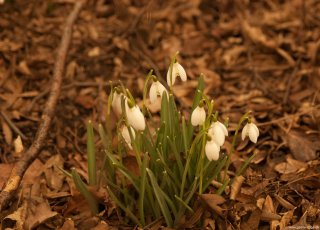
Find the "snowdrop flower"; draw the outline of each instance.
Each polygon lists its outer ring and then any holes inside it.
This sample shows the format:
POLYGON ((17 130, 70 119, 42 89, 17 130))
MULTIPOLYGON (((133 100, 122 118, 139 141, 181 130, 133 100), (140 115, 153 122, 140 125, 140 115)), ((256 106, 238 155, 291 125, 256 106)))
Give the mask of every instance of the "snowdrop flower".
POLYGON ((257 141, 257 139, 259 135, 259 131, 256 125, 252 123, 249 121, 244 127, 242 131, 242 140, 243 140, 248 136, 250 140, 254 143, 258 142, 257 141))
MULTIPOLYGON (((121 129, 121 134, 125 141, 128 145, 129 149, 131 149, 132 151, 132 146, 131 144, 132 140, 131 139, 129 130, 127 126, 123 126, 122 131, 121 129)), ((129 128, 130 128, 132 135, 134 141, 135 138, 135 133, 134 129, 130 126, 129 128)))
POLYGON ((224 144, 225 140, 225 136, 228 136, 228 132, 226 127, 225 126, 225 125, 218 121, 214 121, 216 122, 213 122, 209 130, 209 133, 213 140, 218 146, 222 146, 224 144))
POLYGON ((144 130, 146 125, 144 116, 141 111, 137 104, 136 106, 135 104, 131 109, 126 102, 126 113, 129 125, 130 125, 135 129, 139 131, 140 131, 144 130))
POLYGON ((175 82, 176 77, 179 75, 182 81, 186 81, 187 80, 187 76, 185 71, 183 67, 177 62, 172 65, 172 79, 170 78, 170 74, 171 68, 169 67, 167 74, 167 82, 169 86, 172 86, 175 82))
POLYGON ((219 156, 220 148, 213 139, 208 141, 207 142, 205 146, 205 153, 209 161, 215 160, 213 161, 215 161, 219 159, 219 156))
POLYGON ((125 96, 121 93, 117 92, 117 90, 115 90, 113 94, 113 97, 111 105, 113 110, 114 110, 114 111, 118 116, 122 113, 122 109, 121 104, 122 96, 125 96))
POLYGON ((165 87, 158 81, 157 80, 153 82, 150 88, 149 94, 150 100, 151 104, 152 103, 156 102, 158 96, 162 97, 164 91, 165 92, 167 93, 166 95, 168 96, 168 92, 167 91, 165 87))
POLYGON ((191 124, 194 126, 203 125, 203 122, 204 124, 206 118, 206 114, 205 110, 203 106, 197 106, 192 113, 191 118, 191 124))

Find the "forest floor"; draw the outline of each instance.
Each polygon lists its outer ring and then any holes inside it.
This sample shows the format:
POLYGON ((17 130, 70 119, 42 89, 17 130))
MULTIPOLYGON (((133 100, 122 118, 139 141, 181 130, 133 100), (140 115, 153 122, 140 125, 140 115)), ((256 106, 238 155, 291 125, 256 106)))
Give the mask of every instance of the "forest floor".
MULTIPOLYGON (((89 119, 96 124, 105 121, 109 91, 109 81, 122 81, 138 98, 142 97, 144 80, 149 70, 153 69, 156 75, 164 80, 172 55, 179 51, 178 61, 186 68, 188 82, 175 85, 175 93, 179 100, 179 106, 189 118, 192 100, 200 72, 205 75, 205 93, 215 101, 215 106, 223 118, 229 118, 231 131, 235 129, 236 123, 245 112, 252 110, 260 135, 256 146, 247 140, 239 145, 233 158, 231 171, 239 166, 242 161, 253 153, 257 154, 244 175, 245 179, 235 200, 229 199, 229 193, 222 194, 226 201, 218 206, 222 212, 218 216, 214 207, 204 204, 201 219, 203 228, 212 229, 282 229, 286 226, 303 229, 320 229, 320 163, 319 159, 320 143, 320 2, 316 0, 265 1, 234 0, 219 0, 133 1, 127 0, 115 1, 91 0, 86 3, 75 22, 60 96, 55 115, 46 142, 39 156, 28 169, 19 190, 7 209, 0 214, 3 228, 10 227, 32 229, 98 229, 135 228, 124 223, 105 193, 105 210, 98 216, 93 216, 85 202, 71 181, 58 170, 55 165, 68 169, 75 166, 82 176, 86 176, 86 124, 89 119)), ((14 162, 24 154, 14 149, 14 141, 19 134, 26 149, 33 142, 50 87, 55 60, 65 21, 73 7, 72 0, 58 0, 36 1, 10 0, 0 6, 0 189, 6 183, 14 162)), ((231 139, 227 138, 225 147, 230 149, 231 139)), ((160 108, 153 108, 155 114, 160 108)))

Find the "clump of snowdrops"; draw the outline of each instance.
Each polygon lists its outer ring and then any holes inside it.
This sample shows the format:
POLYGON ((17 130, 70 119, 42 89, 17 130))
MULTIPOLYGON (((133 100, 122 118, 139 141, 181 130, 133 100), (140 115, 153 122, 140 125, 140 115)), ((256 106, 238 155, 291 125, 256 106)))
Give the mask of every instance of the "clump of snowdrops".
MULTIPOLYGON (((214 192, 220 195, 233 180, 227 174, 235 148, 239 131, 242 127, 242 141, 248 136, 252 142, 256 143, 259 135, 259 130, 248 113, 244 114, 239 121, 232 140, 232 146, 229 153, 220 152, 228 134, 228 121, 221 121, 212 101, 203 93, 204 87, 203 75, 200 75, 191 110, 191 117, 188 121, 178 109, 175 102, 173 85, 179 76, 182 81, 187 82, 187 73, 174 55, 167 73, 168 89, 154 76, 151 70, 146 78, 143 95, 143 107, 139 107, 129 90, 122 85, 112 86, 108 104, 107 124, 109 121, 111 109, 117 115, 118 119, 116 131, 109 130, 100 124, 98 130, 101 139, 102 147, 100 147, 104 157, 100 169, 96 165, 96 152, 98 148, 94 144, 94 127, 90 121, 87 128, 88 178, 88 183, 84 182, 74 168, 69 175, 74 179, 76 186, 86 199, 94 213, 98 213, 97 202, 92 194, 88 191, 88 186, 105 186, 109 195, 121 211, 128 223, 133 223, 142 227, 156 220, 163 219, 168 227, 178 227, 184 218, 193 213, 193 206, 197 200, 199 195, 206 191, 213 179, 221 183, 221 187, 214 192), (160 122, 158 127, 147 106, 147 96, 152 104, 161 99, 160 122), (138 174, 133 172, 124 165, 123 160, 129 154, 134 155, 139 170, 138 174), (117 148, 112 145, 113 137, 118 139, 117 148)), ((235 176, 241 175, 254 155, 252 155, 243 164, 235 176)))

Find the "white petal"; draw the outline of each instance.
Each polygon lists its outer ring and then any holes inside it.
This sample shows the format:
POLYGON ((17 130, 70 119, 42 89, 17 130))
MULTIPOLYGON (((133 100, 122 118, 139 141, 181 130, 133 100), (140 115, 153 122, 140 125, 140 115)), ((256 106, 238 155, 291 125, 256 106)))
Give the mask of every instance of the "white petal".
POLYGON ((242 132, 242 134, 241 135, 243 141, 246 137, 247 135, 248 137, 248 123, 243 127, 242 132))
MULTIPOLYGON (((132 149, 131 140, 129 130, 126 126, 124 126, 121 131, 121 134, 125 141, 128 145, 130 149, 132 149)), ((130 131, 131 129, 133 139, 135 139, 135 133, 134 129, 130 126, 130 131)))
POLYGON ((173 63, 172 74, 172 81, 171 83, 170 74, 170 65, 167 73, 167 82, 169 86, 170 86, 174 85, 177 74, 177 72, 176 68, 173 67, 175 66, 173 63))
POLYGON ((215 161, 219 159, 219 155, 220 147, 213 141, 208 141, 206 144, 205 148, 205 152, 207 157, 209 161, 215 160, 215 161))
POLYGON ((217 122, 217 123, 222 130, 225 136, 228 136, 228 131, 225 125, 218 121, 217 122))
POLYGON ((251 123, 253 128, 256 130, 257 136, 259 136, 259 130, 257 126, 253 123, 251 123))
POLYGON ((184 69, 178 62, 174 64, 174 66, 177 71, 177 72, 180 77, 182 81, 186 81, 187 79, 187 77, 185 69, 184 69))
POLYGON ((157 86, 157 95, 161 97, 162 97, 163 93, 163 92, 167 92, 167 97, 168 95, 168 93, 166 88, 158 81, 156 82, 157 86))
POLYGON ((153 103, 157 100, 157 84, 156 86, 155 82, 151 85, 149 93, 150 102, 153 103))
POLYGON ((132 108, 129 108, 127 111, 127 115, 128 123, 134 128, 140 131, 145 129, 145 119, 139 107, 137 105, 132 108))
POLYGON ((121 93, 119 94, 116 92, 113 93, 112 105, 111 103, 112 107, 112 108, 117 115, 120 115, 122 113, 121 104, 121 98, 122 94, 121 93))
POLYGON ((211 132, 213 135, 212 137, 215 142, 220 146, 222 146, 224 144, 225 140, 225 133, 223 129, 219 123, 221 122, 213 122, 213 124, 211 126, 211 132))
POLYGON ((249 139, 254 143, 258 142, 257 141, 257 139, 259 135, 259 130, 257 128, 255 124, 251 123, 248 126, 248 131, 249 139))
POLYGON ((213 131, 214 135, 213 136, 213 140, 220 146, 222 146, 224 144, 225 140, 225 136, 223 132, 220 128, 216 126, 217 127, 214 127, 213 131))
POLYGON ((200 106, 196 107, 192 113, 191 118, 191 123, 193 126, 202 125, 205 121, 206 115, 205 111, 203 107, 198 107, 200 106))

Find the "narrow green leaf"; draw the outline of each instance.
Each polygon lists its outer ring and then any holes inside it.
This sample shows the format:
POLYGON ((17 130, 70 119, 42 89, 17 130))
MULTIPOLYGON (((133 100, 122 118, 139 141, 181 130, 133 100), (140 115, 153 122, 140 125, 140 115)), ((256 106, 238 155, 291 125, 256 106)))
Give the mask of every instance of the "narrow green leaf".
MULTIPOLYGON (((105 169, 105 171, 109 173, 108 174, 112 180, 113 181, 115 181, 115 175, 114 168, 111 162, 107 156, 105 155, 104 154, 103 163, 103 167, 107 167, 105 169)), ((110 144, 111 146, 110 139, 109 141, 102 125, 100 123, 99 125, 99 133, 102 143, 104 149, 109 152, 110 144)))
POLYGON ((191 212, 193 213, 194 212, 192 208, 184 201, 179 197, 176 195, 175 194, 175 198, 186 208, 191 212))
POLYGON ((107 189, 109 194, 113 200, 126 214, 134 223, 142 227, 142 225, 140 221, 138 219, 127 206, 122 203, 113 192, 107 185, 107 189))
POLYGON ((118 168, 121 173, 129 180, 138 192, 139 192, 139 187, 137 181, 137 180, 133 174, 125 167, 121 164, 110 154, 106 153, 109 158, 111 161, 114 167, 118 168))
POLYGON ((97 180, 96 179, 96 157, 95 150, 94 139, 93 126, 91 121, 89 121, 87 127, 87 147, 88 165, 88 171, 89 181, 89 185, 96 185, 97 180))
POLYGON ((57 167, 62 173, 71 178, 72 178, 72 174, 60 167, 61 166, 55 165, 55 167, 57 167))
POLYGON ((247 167, 248 165, 257 154, 256 152, 254 153, 247 159, 246 160, 236 174, 236 177, 241 175, 247 167))
POLYGON ((140 218, 141 223, 144 227, 145 223, 144 208, 145 193, 146 175, 146 170, 148 162, 148 154, 145 154, 144 156, 142 165, 141 170, 141 174, 139 191, 139 195, 138 206, 140 218))
POLYGON ((155 195, 161 210, 168 227, 172 227, 173 225, 173 221, 169 209, 161 191, 162 191, 158 184, 154 175, 150 169, 149 171, 148 167, 146 170, 149 176, 154 192, 155 195))
POLYGON ((79 175, 75 169, 74 168, 71 170, 71 174, 74 182, 76 186, 76 187, 85 198, 87 202, 88 203, 91 210, 94 214, 98 214, 98 205, 96 200, 93 196, 89 191, 79 175))

